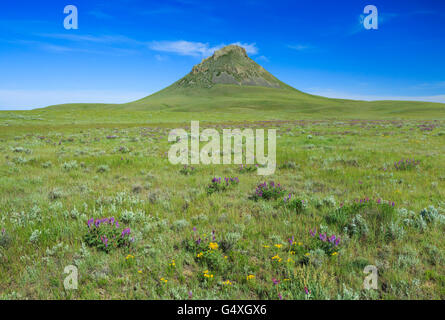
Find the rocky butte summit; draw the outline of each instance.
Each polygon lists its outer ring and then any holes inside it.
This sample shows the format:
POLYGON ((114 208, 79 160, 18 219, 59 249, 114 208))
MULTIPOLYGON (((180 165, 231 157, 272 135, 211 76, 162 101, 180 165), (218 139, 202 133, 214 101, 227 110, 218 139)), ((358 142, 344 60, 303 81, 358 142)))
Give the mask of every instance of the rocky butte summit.
POLYGON ((210 57, 205 59, 199 64, 193 67, 192 71, 174 84, 178 87, 193 87, 210 88, 217 84, 230 84, 242 86, 260 86, 274 88, 282 88, 284 84, 250 58, 248 56, 244 48, 236 45, 229 45, 217 51, 210 57))

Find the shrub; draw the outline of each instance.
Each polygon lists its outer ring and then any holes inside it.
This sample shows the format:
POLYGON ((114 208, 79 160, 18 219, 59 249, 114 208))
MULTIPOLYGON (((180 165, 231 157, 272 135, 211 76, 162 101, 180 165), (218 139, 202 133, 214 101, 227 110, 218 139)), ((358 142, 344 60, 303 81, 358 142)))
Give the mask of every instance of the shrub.
POLYGON ((45 168, 50 168, 52 167, 52 163, 51 161, 47 161, 43 163, 42 162, 42 167, 45 168))
POLYGON ((363 237, 368 235, 369 233, 369 228, 367 223, 360 214, 357 214, 352 220, 345 228, 345 232, 350 236, 354 236, 363 237))
POLYGON ((49 192, 49 196, 48 194, 50 200, 55 200, 63 197, 64 195, 63 191, 62 190, 58 188, 55 188, 49 192))
POLYGON ((187 220, 183 219, 179 220, 178 220, 174 222, 173 221, 172 227, 174 230, 179 231, 183 230, 184 229, 189 226, 189 222, 187 220))
POLYGON ((337 254, 339 249, 338 247, 340 243, 341 239, 340 236, 337 236, 333 234, 331 236, 327 236, 326 232, 317 234, 317 230, 315 227, 314 230, 310 230, 309 233, 311 237, 311 248, 315 249, 319 249, 323 250, 326 255, 330 256, 335 255, 337 254))
POLYGON ((328 214, 325 219, 329 224, 333 224, 342 229, 351 236, 355 235, 360 237, 367 236, 371 231, 373 236, 378 236, 382 230, 392 223, 398 220, 397 212, 395 209, 395 205, 393 202, 383 201, 380 198, 375 201, 368 198, 359 200, 347 205, 342 205, 334 211, 328 214))
MULTIPOLYGON (((405 232, 402 226, 395 222, 390 222, 386 229, 386 230, 381 230, 384 231, 386 241, 387 240, 399 240, 403 238, 405 234, 405 232)), ((383 229, 383 225, 382 228, 383 229)))
POLYGON ((403 159, 396 162, 394 162, 394 168, 397 170, 410 170, 416 168, 420 162, 420 161, 412 159, 403 159))
POLYGON ((292 196, 294 195, 290 194, 288 196, 284 198, 284 206, 288 209, 294 212, 298 213, 302 213, 307 207, 306 202, 303 200, 292 196))
POLYGON ((0 232, 0 246, 5 248, 9 246, 12 241, 9 235, 3 227, 0 232))
POLYGON ((268 183, 265 182, 261 184, 258 185, 255 191, 255 192, 250 198, 256 201, 260 199, 267 200, 275 200, 284 195, 285 191, 285 189, 279 184, 274 184, 276 183, 272 181, 268 183))
POLYGON ((421 214, 416 214, 412 211, 408 211, 407 209, 403 208, 402 208, 397 211, 398 214, 401 218, 402 223, 406 226, 412 227, 419 230, 419 231, 423 231, 427 228, 427 224, 424 220, 420 215, 421 214))
POLYGON ((309 253, 309 263, 315 267, 318 268, 322 266, 326 260, 327 258, 326 254, 324 250, 320 248, 316 248, 318 249, 312 250, 309 253))
POLYGON ((134 240, 135 239, 130 238, 131 232, 130 228, 121 229, 117 220, 113 216, 112 218, 94 219, 89 219, 87 223, 88 229, 84 236, 84 240, 87 245, 91 246, 108 253, 110 250, 115 249, 121 247, 129 247, 134 240))
POLYGON ((123 222, 128 223, 132 223, 136 221, 138 221, 140 222, 144 220, 145 216, 144 212, 141 210, 139 209, 134 212, 131 210, 124 210, 122 213, 120 218, 121 218, 123 222))
POLYGON ((132 186, 132 192, 135 193, 140 193, 142 191, 143 187, 141 186, 142 185, 136 184, 132 186))
POLYGON ((241 234, 237 232, 230 232, 226 234, 224 238, 221 242, 221 249, 226 252, 234 248, 241 237, 241 234))
POLYGON ((97 172, 100 173, 104 173, 109 171, 110 169, 108 165, 101 165, 97 167, 97 172))
POLYGON ((437 223, 435 222, 444 223, 445 221, 445 216, 444 216, 441 214, 439 214, 438 210, 433 206, 432 205, 427 208, 424 208, 420 213, 421 218, 427 223, 437 223))
POLYGON ((231 187, 235 185, 239 184, 239 180, 237 177, 233 178, 229 178, 225 177, 223 181, 221 177, 218 178, 214 177, 208 186, 207 189, 207 194, 212 194, 216 192, 220 192, 225 191, 231 187))
POLYGON ((221 251, 217 249, 214 250, 208 250, 201 252, 203 253, 196 257, 200 263, 206 265, 209 269, 217 271, 222 271, 226 269, 227 265, 226 260, 223 255, 221 251))
POLYGON ((30 244, 31 243, 35 243, 34 244, 38 242, 42 233, 40 230, 37 229, 33 231, 29 239, 30 244))
POLYGON ((66 171, 70 171, 71 170, 76 169, 78 168, 78 164, 76 160, 74 160, 72 161, 66 162, 62 164, 62 168, 66 171))

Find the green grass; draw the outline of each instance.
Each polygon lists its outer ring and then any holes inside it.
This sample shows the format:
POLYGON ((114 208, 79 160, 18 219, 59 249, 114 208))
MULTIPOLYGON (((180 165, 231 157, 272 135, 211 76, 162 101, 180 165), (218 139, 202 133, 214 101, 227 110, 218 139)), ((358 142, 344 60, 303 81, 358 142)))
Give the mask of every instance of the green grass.
MULTIPOLYGON (((35 299, 187 299, 191 291, 193 299, 277 299, 280 293, 284 299, 445 299, 444 272, 445 154, 445 123, 441 121, 412 120, 423 105, 436 109, 423 114, 421 118, 439 117, 442 105, 403 102, 395 115, 387 110, 397 102, 348 102, 343 104, 341 112, 334 111, 336 100, 323 108, 323 99, 296 92, 281 100, 273 111, 266 108, 270 102, 256 105, 255 98, 249 98, 237 109, 226 109, 233 95, 213 101, 208 97, 172 97, 168 110, 159 111, 156 97, 126 105, 75 105, 24 112, 1 112, 0 118, 0 228, 6 231, 0 235, 0 297, 35 299), (167 134, 171 128, 187 126, 191 120, 205 119, 200 129, 212 124, 218 128, 237 127, 277 128, 277 172, 265 179, 254 172, 240 173, 237 166, 197 166, 193 174, 181 174, 181 166, 171 165, 165 155, 169 148, 167 134), (130 227, 135 240, 132 247, 113 250, 108 254, 94 247, 82 246, 88 218, 99 218, 115 216, 122 225, 130 227), (265 180, 281 183, 287 192, 305 201, 306 209, 297 213, 283 206, 281 199, 257 202, 249 199, 256 186, 265 180), (326 254, 308 231, 314 228, 342 236, 337 255, 326 254), (224 191, 208 194, 207 187, 214 176, 239 177, 240 183, 224 191), (79 288, 73 292, 63 289, 64 267, 73 264, 79 267, 79 288), (374 291, 363 290, 364 267, 370 264, 379 267, 379 289, 374 291), (395 207, 375 205, 354 206, 355 200, 367 197, 395 202, 395 207), (416 158, 421 164, 408 170, 395 170, 393 163, 403 158, 416 158), (437 219, 429 224, 419 218, 421 210, 431 205, 438 210, 437 219), (407 117, 403 120, 365 120, 380 116, 390 118, 407 117), (218 250, 207 252, 209 241, 218 243, 218 250), (204 104, 209 102, 213 112, 201 113, 204 104), (297 245, 289 249, 288 241, 293 235, 297 245), (204 241, 200 248, 193 245, 198 236, 204 241), (307 102, 308 106, 292 101, 293 96, 307 102), (288 121, 254 122, 265 119, 282 119, 288 121), (341 115, 348 110, 360 116, 341 115), (273 284, 272 277, 281 281, 277 286, 273 284), (215 229, 215 241, 211 240, 211 231, 215 229), (363 108, 354 112, 354 103, 363 108), (206 269, 213 278, 203 276, 206 269), (312 293, 306 297, 304 287, 312 293), (310 117, 321 120, 299 120, 310 117)), ((213 90, 234 93, 235 88, 224 86, 213 90)), ((262 88, 263 98, 280 99, 262 88)))

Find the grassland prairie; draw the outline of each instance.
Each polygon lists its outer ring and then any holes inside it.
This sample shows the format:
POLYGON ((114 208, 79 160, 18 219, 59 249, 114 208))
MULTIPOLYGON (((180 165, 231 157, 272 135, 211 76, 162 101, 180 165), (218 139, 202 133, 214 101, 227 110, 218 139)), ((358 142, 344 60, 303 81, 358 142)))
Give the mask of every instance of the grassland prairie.
POLYGON ((411 117, 376 120, 371 118, 327 117, 319 114, 295 116, 276 112, 272 122, 259 113, 249 119, 241 110, 236 118, 216 112, 210 114, 152 111, 143 114, 121 111, 111 112, 74 109, 64 112, 50 109, 0 113, 0 299, 365 299, 445 299, 445 243, 443 238, 445 227, 445 122, 441 120, 421 120, 411 117), (252 128, 277 129, 277 169, 272 176, 264 177, 257 175, 255 166, 221 165, 171 165, 166 156, 169 149, 167 135, 171 129, 190 126, 189 119, 205 119, 202 128, 252 128), (378 271, 378 286, 376 290, 364 290, 364 267, 374 265, 378 271), (78 270, 78 290, 64 290, 65 266, 74 265, 78 270), (238 182, 220 186, 214 178, 231 178, 238 182))

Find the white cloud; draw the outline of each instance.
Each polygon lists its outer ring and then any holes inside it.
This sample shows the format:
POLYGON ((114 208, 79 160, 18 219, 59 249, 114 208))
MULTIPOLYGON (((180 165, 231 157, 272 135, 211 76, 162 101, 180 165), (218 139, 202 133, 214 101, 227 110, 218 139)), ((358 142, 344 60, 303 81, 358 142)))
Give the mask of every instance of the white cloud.
MULTIPOLYGON (((236 42, 231 44, 237 45, 242 47, 246 50, 247 54, 249 54, 254 55, 258 53, 258 48, 256 47, 256 43, 252 43, 252 44, 236 42)), ((224 46, 226 45, 221 45, 224 46)))
POLYGON ((266 56, 262 55, 263 56, 259 56, 257 59, 257 60, 265 62, 269 62, 269 60, 266 56))
MULTIPOLYGON (((220 44, 216 46, 210 46, 209 43, 195 42, 188 41, 182 40, 177 41, 154 41, 148 44, 148 47, 152 50, 161 52, 172 53, 185 56, 202 57, 206 57, 212 55, 216 51, 227 45, 223 44, 220 44)), ((250 44, 246 43, 237 42, 232 44, 241 46, 245 48, 247 53, 253 55, 259 53, 255 43, 250 44)))
MULTIPOLYGON (((45 33, 43 34, 37 34, 37 36, 48 39, 65 40, 73 42, 83 43, 111 45, 120 45, 125 44, 126 46, 130 45, 136 47, 147 47, 154 51, 169 53, 172 53, 185 56, 204 57, 212 55, 216 51, 227 45, 223 43, 215 46, 210 46, 209 43, 187 41, 183 40, 175 41, 157 41, 147 42, 134 39, 119 34, 113 35, 101 35, 79 34, 56 33, 52 34, 45 33)), ((249 43, 235 42, 234 44, 243 47, 249 55, 254 55, 258 53, 258 49, 255 43, 249 43)), ((48 47, 48 49, 55 49, 52 51, 57 51, 56 47, 48 47)), ((60 52, 64 50, 58 50, 60 52)))
POLYGON ((163 55, 156 54, 155 57, 156 60, 161 62, 167 60, 169 59, 165 56, 161 56, 163 55))

